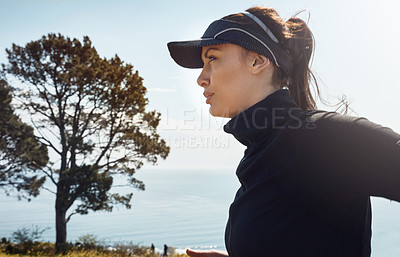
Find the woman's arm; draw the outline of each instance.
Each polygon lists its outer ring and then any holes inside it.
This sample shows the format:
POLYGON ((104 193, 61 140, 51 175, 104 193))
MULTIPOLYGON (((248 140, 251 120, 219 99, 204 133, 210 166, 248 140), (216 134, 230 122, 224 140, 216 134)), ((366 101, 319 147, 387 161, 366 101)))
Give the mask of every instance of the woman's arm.
POLYGON ((307 141, 309 147, 314 149, 312 158, 315 158, 321 168, 321 172, 320 176, 326 185, 333 187, 336 190, 342 191, 344 196, 380 196, 393 200, 400 201, 400 135, 396 133, 391 129, 374 123, 364 118, 360 118, 348 116, 344 116, 332 113, 326 113, 323 117, 319 117, 314 131, 310 131, 307 141))
POLYGON ((188 249, 187 248, 186 253, 191 257, 226 257, 229 255, 225 252, 212 250, 213 251, 195 251, 188 249))

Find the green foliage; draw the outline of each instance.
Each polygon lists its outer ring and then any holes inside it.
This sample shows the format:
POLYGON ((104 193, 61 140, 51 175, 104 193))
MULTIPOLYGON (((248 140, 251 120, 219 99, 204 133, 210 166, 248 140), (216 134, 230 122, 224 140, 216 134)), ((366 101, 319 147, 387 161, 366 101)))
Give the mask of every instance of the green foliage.
POLYGON ((51 164, 58 163, 59 167, 48 165, 46 170, 42 170, 54 184, 56 189, 56 228, 58 245, 66 242, 66 224, 74 214, 86 214, 90 211, 112 211, 113 204, 122 204, 129 208, 132 194, 121 195, 117 193, 111 193, 114 175, 124 175, 128 185, 141 190, 145 189, 143 182, 134 178, 135 172, 146 162, 155 164, 160 157, 164 159, 168 156, 169 148, 164 140, 160 138, 156 130, 160 120, 160 114, 155 111, 145 111, 148 100, 145 96, 146 92, 142 79, 132 65, 124 63, 117 55, 110 59, 100 57, 88 37, 83 37, 83 42, 56 34, 49 34, 38 40, 30 42, 24 47, 13 44, 11 48, 6 50, 8 57, 8 65, 3 65, 3 72, 20 80, 22 84, 13 86, 19 103, 18 108, 29 115, 39 140, 58 156, 51 164), (67 211, 71 212, 67 218, 67 211), (73 211, 68 210, 73 206, 73 211))
POLYGON ((44 242, 33 242, 35 243, 14 244, 10 243, 4 244, 0 247, 0 256, 2 256, 2 252, 8 254, 3 256, 10 256, 15 255, 20 257, 23 253, 23 255, 38 256, 54 256, 55 254, 55 245, 54 243, 44 242))
POLYGON ((152 253, 149 247, 143 246, 138 245, 140 244, 135 244, 132 242, 128 242, 130 243, 118 243, 114 244, 113 251, 114 252, 119 255, 126 256, 130 256, 134 255, 139 256, 144 256, 148 255, 152 253))
POLYGON ((50 228, 45 228, 43 229, 38 226, 33 226, 29 228, 24 227, 12 233, 12 241, 5 239, 7 238, 2 238, 0 245, 0 253, 4 252, 8 254, 19 254, 42 255, 54 255, 55 251, 54 244, 45 242, 40 242, 38 241, 41 237, 44 231, 50 228))
MULTIPOLYGON (((112 211, 111 199, 113 195, 108 193, 112 186, 113 179, 109 172, 99 172, 99 170, 89 166, 83 165, 83 166, 65 170, 62 176, 60 176, 59 184, 63 186, 59 191, 70 192, 64 195, 63 201, 68 205, 72 205, 73 202, 78 199, 80 200, 75 212, 81 214, 87 214, 89 210, 97 211, 98 210, 103 210, 112 211)), ((130 207, 129 203, 125 203, 130 207)))
MULTIPOLYGON (((23 255, 28 256, 55 256, 62 257, 60 256, 77 257, 128 257, 126 256, 135 257, 159 257, 160 254, 151 252, 150 247, 144 246, 130 242, 131 243, 117 243, 112 248, 108 249, 98 241, 96 236, 91 235, 88 237, 80 238, 81 242, 78 242, 74 245, 70 243, 63 244, 63 254, 55 254, 55 244, 47 242, 35 242, 31 244, 14 244, 8 241, 6 242, 0 243, 0 257, 22 257, 23 255), (96 244, 96 248, 92 246, 96 244)), ((184 254, 170 254, 169 257, 188 257, 184 254)))
POLYGON ((99 240, 97 236, 93 234, 87 234, 80 236, 78 239, 77 245, 79 245, 84 249, 88 250, 89 249, 100 249, 104 248, 100 245, 104 244, 103 242, 99 240))
POLYGON ((41 187, 45 181, 45 176, 37 173, 48 163, 48 158, 47 147, 36 139, 33 132, 33 128, 22 122, 15 113, 11 105, 12 98, 11 93, 11 89, 4 79, 0 79, 0 169, 0 186, 5 190, 7 195, 11 194, 16 190, 18 198, 24 197, 30 200, 29 196, 37 196, 41 187))
POLYGON ((12 235, 13 241, 19 244, 30 243, 32 243, 39 240, 44 232, 49 229, 48 227, 43 229, 36 225, 32 225, 31 228, 23 227, 12 233, 12 235))

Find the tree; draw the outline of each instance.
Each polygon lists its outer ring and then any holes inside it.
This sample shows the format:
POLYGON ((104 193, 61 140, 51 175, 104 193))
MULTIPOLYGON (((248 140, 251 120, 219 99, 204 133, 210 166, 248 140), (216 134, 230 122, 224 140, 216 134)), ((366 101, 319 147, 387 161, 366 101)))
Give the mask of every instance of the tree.
POLYGON ((48 34, 39 40, 30 42, 24 47, 13 44, 11 49, 6 49, 9 63, 2 68, 7 74, 19 79, 23 83, 14 87, 20 100, 19 108, 28 112, 38 135, 38 139, 58 156, 54 162, 59 166, 51 165, 43 173, 55 184, 56 205, 56 245, 58 249, 66 242, 67 236, 66 224, 74 214, 86 214, 90 211, 112 211, 113 204, 122 204, 129 208, 132 194, 122 195, 111 192, 114 176, 123 176, 127 177, 127 184, 141 190, 145 189, 144 184, 133 177, 135 171, 141 167, 145 161, 155 164, 159 157, 166 159, 170 149, 157 133, 156 129, 160 120, 160 114, 155 111, 145 111, 148 100, 145 96, 146 90, 138 73, 131 64, 125 64, 117 55, 110 59, 100 58, 88 37, 84 37, 82 43, 76 39, 66 38, 60 34, 48 34))
POLYGON ((47 147, 39 142, 34 136, 33 132, 33 128, 22 122, 19 117, 15 114, 11 104, 12 98, 11 93, 11 89, 4 79, 0 79, 0 187, 4 189, 7 195, 13 194, 16 191, 18 199, 25 198, 29 200, 31 196, 36 197, 39 193, 39 191, 45 181, 45 176, 39 172, 48 162, 48 156, 47 147))

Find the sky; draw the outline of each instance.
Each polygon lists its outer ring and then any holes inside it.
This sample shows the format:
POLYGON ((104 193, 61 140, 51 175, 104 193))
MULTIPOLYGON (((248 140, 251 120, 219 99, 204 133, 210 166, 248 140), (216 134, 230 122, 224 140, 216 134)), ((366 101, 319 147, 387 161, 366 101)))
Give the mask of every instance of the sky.
MULTIPOLYGON (((175 41, 200 38, 207 27, 212 21, 232 13, 237 13, 255 5, 274 7, 285 20, 300 11, 305 10, 298 16, 306 19, 315 39, 316 46, 312 69, 316 74, 322 95, 332 103, 336 103, 344 94, 350 103, 351 115, 365 117, 372 121, 400 132, 400 116, 397 112, 400 108, 400 84, 398 80, 400 61, 398 10, 400 6, 400 2, 396 0, 371 1, 367 0, 339 0, 335 1, 295 0, 245 1, 241 0, 219 1, 205 0, 201 1, 155 0, 151 1, 121 0, 0 0, 0 63, 7 63, 5 48, 10 48, 13 43, 23 46, 30 41, 37 40, 49 33, 60 33, 64 36, 81 40, 88 35, 100 56, 110 58, 117 54, 122 60, 133 65, 143 79, 148 91, 147 95, 149 102, 148 110, 157 110, 163 115, 158 131, 171 147, 171 153, 167 159, 159 161, 157 166, 146 165, 145 168, 169 169, 235 169, 243 154, 244 147, 231 136, 223 132, 223 125, 229 120, 211 117, 200 87, 195 82, 201 70, 195 69, 185 69, 179 66, 170 58, 166 44, 171 41, 175 41)), ((318 109, 333 110, 331 107, 320 104, 318 109)))

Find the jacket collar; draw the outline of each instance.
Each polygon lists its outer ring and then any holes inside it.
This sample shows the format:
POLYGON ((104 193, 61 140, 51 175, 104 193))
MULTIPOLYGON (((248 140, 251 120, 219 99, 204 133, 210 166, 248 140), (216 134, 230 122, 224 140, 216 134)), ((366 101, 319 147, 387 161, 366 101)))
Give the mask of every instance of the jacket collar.
POLYGON ((234 136, 238 141, 247 146, 250 146, 260 135, 267 135, 267 136, 277 129, 282 128, 285 123, 296 113, 302 112, 302 111, 291 97, 287 89, 280 89, 269 95, 264 99, 232 118, 224 127, 224 131, 234 136))

